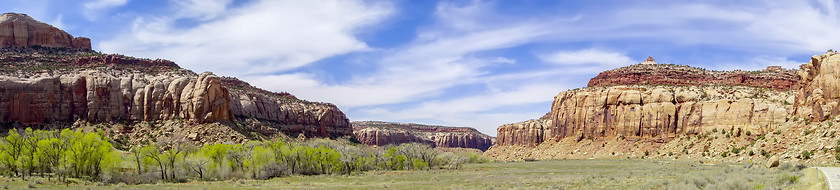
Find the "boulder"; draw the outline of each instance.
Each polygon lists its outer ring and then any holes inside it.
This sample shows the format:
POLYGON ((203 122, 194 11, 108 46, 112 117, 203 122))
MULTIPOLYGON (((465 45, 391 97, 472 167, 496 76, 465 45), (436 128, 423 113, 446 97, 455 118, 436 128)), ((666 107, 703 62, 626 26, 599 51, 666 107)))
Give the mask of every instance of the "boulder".
POLYGON ((780 163, 780 160, 778 156, 772 156, 770 159, 769 158, 765 164, 765 165, 767 168, 778 167, 780 163))

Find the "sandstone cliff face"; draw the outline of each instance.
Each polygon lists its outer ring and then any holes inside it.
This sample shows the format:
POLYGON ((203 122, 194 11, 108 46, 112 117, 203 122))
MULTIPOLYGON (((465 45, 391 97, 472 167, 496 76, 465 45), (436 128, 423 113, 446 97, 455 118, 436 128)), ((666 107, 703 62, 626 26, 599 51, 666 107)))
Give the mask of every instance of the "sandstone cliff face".
POLYGON ((222 121, 231 121, 232 117, 228 110, 228 92, 221 85, 218 78, 210 73, 203 73, 198 76, 181 75, 155 76, 143 75, 117 76, 95 71, 82 71, 76 74, 33 78, 21 78, 0 76, 0 122, 18 122, 26 124, 37 124, 61 121, 72 122, 78 119, 99 122, 107 122, 165 120, 176 118, 182 118, 199 123, 222 121))
POLYGON ((801 87, 798 91, 795 104, 796 109, 795 114, 801 117, 810 119, 812 121, 823 121, 839 114, 838 105, 840 101, 840 54, 830 51, 825 54, 813 56, 808 64, 802 65, 800 70, 796 73, 801 77, 801 87))
POLYGON ((602 72, 590 80, 588 87, 601 86, 626 85, 687 85, 696 86, 713 85, 736 86, 747 86, 769 88, 780 90, 794 90, 798 88, 800 83, 795 70, 789 70, 783 69, 777 66, 772 66, 762 71, 712 71, 699 68, 682 65, 656 64, 652 65, 648 64, 638 64, 602 72))
POLYGON ((497 132, 496 145, 501 146, 519 145, 532 147, 552 138, 553 138, 551 128, 553 128, 551 119, 537 119, 516 123, 503 125, 497 128, 497 132))
POLYGON ((483 151, 493 145, 493 138, 479 132, 473 128, 459 127, 450 127, 423 125, 368 121, 362 122, 352 122, 354 133, 357 139, 364 144, 382 146, 382 145, 406 143, 413 142, 427 144, 436 147, 471 148, 479 149, 483 151))
POLYGON ((504 125, 498 128, 498 145, 508 145, 535 146, 549 139, 560 139, 568 137, 576 139, 607 137, 632 137, 671 138, 679 134, 695 134, 708 131, 738 128, 759 133, 772 130, 774 125, 785 122, 792 107, 785 101, 793 101, 793 93, 746 87, 697 87, 687 86, 683 87, 665 86, 613 86, 611 87, 593 87, 563 92, 555 97, 549 119, 533 120, 514 124, 504 125))
POLYGON ((309 137, 317 136, 322 137, 335 137, 351 135, 352 131, 349 119, 333 104, 304 101, 296 98, 290 94, 286 93, 275 93, 256 88, 246 83, 233 78, 225 78, 223 83, 230 91, 231 100, 230 109, 235 116, 253 118, 275 122, 277 123, 276 128, 287 134, 292 135, 302 132, 309 137))
POLYGON ((83 50, 91 50, 91 44, 90 39, 82 37, 75 37, 57 28, 45 23, 36 20, 24 14, 12 13, 6 13, 0 16, 0 48, 11 47, 15 47, 24 48, 36 46, 46 47, 69 48, 83 50))

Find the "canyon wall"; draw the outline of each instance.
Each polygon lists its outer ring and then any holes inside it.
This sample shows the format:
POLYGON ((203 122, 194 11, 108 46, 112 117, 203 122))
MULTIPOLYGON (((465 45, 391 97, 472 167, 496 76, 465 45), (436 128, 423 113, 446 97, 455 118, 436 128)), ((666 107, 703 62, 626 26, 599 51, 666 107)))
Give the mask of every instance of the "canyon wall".
POLYGON ((510 145, 535 146, 549 139, 560 139, 568 137, 577 139, 607 137, 626 137, 671 138, 680 134, 695 134, 716 129, 729 130, 735 128, 760 133, 772 130, 774 125, 785 122, 790 114, 793 92, 778 92, 768 89, 739 86, 716 87, 674 86, 612 86, 610 87, 591 87, 563 92, 555 97, 548 119, 526 121, 521 123, 505 125, 498 128, 498 145, 510 145))
POLYGON ((784 69, 778 66, 771 66, 766 69, 759 71, 716 71, 682 65, 660 64, 638 64, 606 71, 600 73, 589 81, 588 87, 601 86, 626 85, 652 85, 703 86, 707 85, 730 86, 750 86, 755 87, 770 88, 778 90, 794 90, 798 89, 800 85, 796 70, 784 69))
POLYGON ((349 119, 334 104, 307 101, 298 99, 290 94, 286 93, 276 93, 263 90, 252 86, 244 82, 234 78, 223 78, 223 85, 229 89, 231 98, 230 109, 234 115, 238 117, 253 118, 272 122, 272 126, 289 135, 302 133, 308 137, 333 137, 348 136, 353 134, 349 119))
POLYGON ((25 48, 38 46, 42 47, 61 48, 68 48, 82 50, 91 50, 91 39, 83 37, 75 37, 57 28, 45 23, 36 20, 25 14, 11 13, 0 14, 0 48, 12 47, 19 48, 25 48))
POLYGON ((84 71, 77 74, 32 78, 20 78, 0 76, 0 122, 18 122, 26 124, 37 124, 61 121, 72 122, 78 119, 97 122, 106 122, 166 120, 178 117, 197 123, 201 123, 231 120, 232 116, 228 110, 229 97, 225 88, 221 87, 217 76, 205 72, 198 76, 160 76, 136 75, 119 77, 96 71, 84 71))
POLYGON ((775 67, 770 67, 763 71, 750 72, 742 71, 711 71, 687 66, 647 64, 638 64, 603 72, 591 80, 588 87, 562 92, 555 97, 549 113, 539 119, 499 126, 497 130, 497 146, 520 146, 533 147, 552 139, 556 141, 566 138, 571 138, 575 140, 616 137, 629 138, 668 139, 684 134, 698 134, 715 130, 740 130, 761 133, 774 130, 774 126, 786 122, 794 111, 795 91, 791 90, 807 84, 800 82, 794 70, 787 70, 775 67))
POLYGON ((352 122, 355 136, 362 144, 382 146, 392 144, 411 143, 411 142, 427 144, 434 147, 474 148, 479 149, 483 151, 493 145, 493 138, 479 132, 473 128, 463 127, 450 127, 426 125, 384 122, 368 121, 352 122))
POLYGON ((801 87, 797 91, 797 95, 795 103, 795 113, 798 117, 807 118, 811 121, 823 121, 840 114, 840 109, 837 107, 840 102, 840 54, 834 51, 830 51, 825 54, 813 56, 807 65, 805 63, 797 73, 801 79, 801 87))

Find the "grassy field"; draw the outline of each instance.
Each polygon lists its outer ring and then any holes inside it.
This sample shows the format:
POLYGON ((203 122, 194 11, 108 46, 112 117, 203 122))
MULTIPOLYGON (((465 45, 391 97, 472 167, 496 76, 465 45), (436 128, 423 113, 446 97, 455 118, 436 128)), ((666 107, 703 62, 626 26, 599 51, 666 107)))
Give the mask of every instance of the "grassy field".
POLYGON ((196 182, 176 184, 114 185, 88 184, 84 185, 53 185, 44 179, 34 179, 26 181, 4 178, 0 179, 0 187, 7 187, 11 189, 20 189, 30 187, 52 189, 280 189, 695 189, 699 188, 712 189, 825 189, 824 184, 820 183, 822 179, 814 169, 800 167, 784 164, 780 168, 767 169, 757 164, 705 164, 693 161, 653 160, 559 160, 561 161, 506 162, 467 165, 459 170, 394 171, 373 171, 358 175, 348 176, 293 176, 264 180, 247 180, 204 182, 196 182))

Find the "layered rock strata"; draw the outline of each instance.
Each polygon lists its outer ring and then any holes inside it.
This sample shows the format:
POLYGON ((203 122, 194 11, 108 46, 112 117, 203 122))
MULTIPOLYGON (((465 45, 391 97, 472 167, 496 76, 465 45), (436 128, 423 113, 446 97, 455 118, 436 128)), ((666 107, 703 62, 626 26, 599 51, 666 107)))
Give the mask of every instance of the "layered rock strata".
POLYGON ((813 56, 808 64, 801 65, 801 69, 797 73, 801 79, 801 88, 797 90, 798 95, 795 104, 796 109, 795 114, 803 118, 807 118, 811 121, 823 121, 840 114, 840 109, 838 105, 840 102, 840 54, 834 51, 830 51, 825 54, 813 56))
POLYGON ((199 123, 222 121, 230 121, 232 117, 228 110, 229 97, 225 88, 221 87, 218 77, 209 73, 203 73, 198 76, 162 76, 158 77, 141 75, 123 76, 116 76, 94 71, 84 71, 77 74, 32 78, 20 78, 0 76, 0 122, 18 122, 26 124, 37 124, 61 121, 72 122, 78 119, 102 122, 165 120, 175 118, 182 118, 199 123))
POLYGON ((772 66, 762 71, 714 71, 682 65, 658 64, 638 64, 602 72, 588 82, 588 87, 603 86, 626 85, 679 85, 702 86, 706 85, 729 86, 750 86, 755 87, 770 88, 778 90, 797 90, 800 84, 795 70, 789 70, 772 66))
POLYGON ((436 147, 467 148, 472 148, 479 149, 483 151, 493 145, 493 138, 479 132, 475 128, 461 127, 450 127, 426 125, 402 123, 397 123, 370 121, 352 122, 355 136, 362 144, 381 146, 391 144, 411 143, 411 142, 427 144, 436 147))
POLYGON ((738 128, 760 133, 772 130, 774 125, 785 122, 792 108, 790 104, 793 100, 793 93, 750 87, 634 86, 613 86, 609 87, 593 87, 563 92, 555 97, 549 119, 533 120, 515 124, 504 125, 498 128, 498 145, 511 145, 534 146, 548 139, 560 139, 568 137, 577 139, 607 137, 627 137, 670 138, 680 134, 696 134, 717 129, 725 129, 738 128), (767 93, 773 91, 772 95, 767 93))
POLYGON ((14 47, 19 48, 37 47, 35 46, 54 48, 68 48, 82 50, 91 50, 91 39, 83 37, 75 37, 57 28, 45 23, 36 20, 25 14, 11 13, 0 14, 0 48, 14 47))
POLYGON ((312 102, 301 100, 288 93, 276 93, 263 90, 252 86, 244 82, 234 78, 226 78, 222 80, 225 87, 229 88, 231 98, 230 109, 235 116, 240 117, 254 118, 274 122, 274 127, 287 134, 294 135, 302 132, 307 136, 332 137, 347 136, 352 134, 352 130, 349 119, 334 104, 316 102, 312 102))

